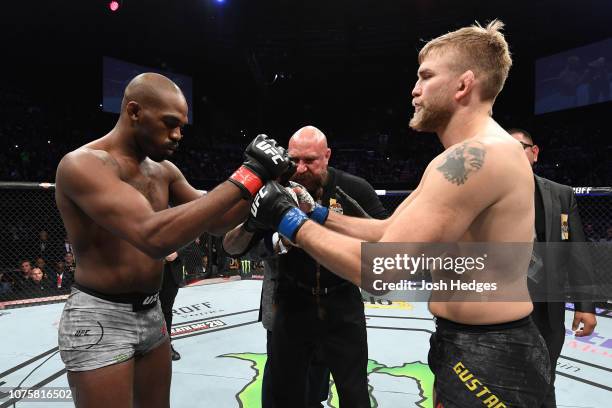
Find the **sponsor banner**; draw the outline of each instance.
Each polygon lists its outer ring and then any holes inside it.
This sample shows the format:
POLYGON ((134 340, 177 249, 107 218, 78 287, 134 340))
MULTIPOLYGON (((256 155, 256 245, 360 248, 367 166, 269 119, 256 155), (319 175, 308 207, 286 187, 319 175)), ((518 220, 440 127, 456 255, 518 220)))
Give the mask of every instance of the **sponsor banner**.
POLYGON ((209 302, 201 302, 199 303, 195 303, 188 305, 177 305, 175 304, 172 310, 173 318, 178 322, 186 320, 191 320, 197 318, 211 317, 225 311, 223 309, 216 307, 213 303, 209 302))
POLYGON ((391 299, 383 298, 378 298, 363 292, 362 297, 363 302, 366 309, 376 309, 399 310, 411 310, 414 308, 412 304, 408 302, 402 301, 395 301, 391 299))
POLYGON ((575 195, 580 196, 603 196, 612 195, 612 187, 572 187, 575 195))
POLYGON ((215 320, 210 320, 172 327, 171 332, 171 337, 176 337, 187 334, 204 331, 221 327, 226 326, 225 322, 219 319, 213 319, 215 320))
POLYGON ((372 304, 366 303, 365 306, 368 309, 382 309, 405 310, 412 310, 413 308, 412 304, 408 302, 398 301, 387 305, 383 304, 372 304))

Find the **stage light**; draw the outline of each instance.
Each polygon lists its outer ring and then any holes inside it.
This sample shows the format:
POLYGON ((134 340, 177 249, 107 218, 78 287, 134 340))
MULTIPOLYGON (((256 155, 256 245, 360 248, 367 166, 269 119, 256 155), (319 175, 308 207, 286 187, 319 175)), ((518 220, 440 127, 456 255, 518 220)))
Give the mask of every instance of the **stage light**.
POLYGON ((109 2, 109 8, 112 12, 116 12, 119 8, 120 6, 119 2, 117 0, 113 0, 109 2))

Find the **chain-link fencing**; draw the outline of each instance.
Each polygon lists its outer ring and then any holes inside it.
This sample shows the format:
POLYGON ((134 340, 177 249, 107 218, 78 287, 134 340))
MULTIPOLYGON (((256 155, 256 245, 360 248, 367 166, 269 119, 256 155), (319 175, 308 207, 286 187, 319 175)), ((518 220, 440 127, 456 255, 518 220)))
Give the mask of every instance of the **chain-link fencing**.
MULTIPOLYGON (((55 202, 55 189, 53 184, 42 183, 0 182, 0 308, 57 301, 65 299, 69 293, 73 282, 77 264, 72 245, 68 238, 55 202)), ((211 265, 216 259, 210 256, 210 248, 214 247, 215 239, 206 234, 179 250, 183 282, 188 283, 212 276, 213 269, 211 265)))
MULTIPOLYGON (((68 239, 55 203, 54 185, 47 183, 5 183, 0 183, 0 263, 0 307, 62 300, 69 293, 78 260, 74 256, 72 246, 68 239)), ((261 276, 263 268, 261 260, 248 255, 240 259, 227 256, 222 249, 222 239, 204 234, 195 242, 180 250, 184 283, 211 277, 239 275, 246 278, 261 276)), ((575 191, 587 242, 612 242, 612 187, 576 187, 575 191)), ((392 191, 378 190, 379 198, 391 214, 411 191, 392 191)), ((599 282, 612 283, 612 273, 609 269, 610 259, 593 259, 595 273, 599 282)))

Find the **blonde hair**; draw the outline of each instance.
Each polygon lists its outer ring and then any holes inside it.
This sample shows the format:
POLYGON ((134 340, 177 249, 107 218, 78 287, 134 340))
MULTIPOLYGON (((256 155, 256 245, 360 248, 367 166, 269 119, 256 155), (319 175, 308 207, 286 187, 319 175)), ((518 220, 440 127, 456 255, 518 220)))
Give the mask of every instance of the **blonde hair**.
POLYGON ((512 64, 512 60, 507 43, 501 31, 504 26, 502 21, 495 19, 489 23, 486 27, 482 27, 479 23, 453 31, 429 41, 421 50, 418 59, 420 64, 431 52, 440 52, 447 49, 458 53, 453 68, 459 71, 472 70, 482 84, 482 92, 481 96, 483 100, 494 100, 502 89, 512 64))

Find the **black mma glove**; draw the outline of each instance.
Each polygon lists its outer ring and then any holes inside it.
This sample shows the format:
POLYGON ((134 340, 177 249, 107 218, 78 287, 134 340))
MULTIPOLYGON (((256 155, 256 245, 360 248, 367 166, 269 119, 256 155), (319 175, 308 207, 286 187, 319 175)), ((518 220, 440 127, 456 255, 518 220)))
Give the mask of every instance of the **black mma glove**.
POLYGON ((252 223, 257 226, 275 230, 288 239, 294 241, 297 232, 302 225, 309 219, 307 215, 299 209, 297 203, 288 191, 282 186, 278 182, 270 181, 263 187, 258 192, 251 206, 251 216, 253 219, 252 223))
POLYGON ((259 230, 267 230, 266 226, 261 224, 257 222, 255 218, 252 215, 247 218, 242 227, 244 230, 250 233, 254 233, 259 230))
POLYGON ((248 145, 244 153, 246 162, 229 177, 229 181, 233 183, 241 189, 245 199, 251 199, 264 184, 269 180, 275 179, 281 176, 285 176, 288 172, 295 171, 295 167, 283 147, 277 145, 277 142, 273 139, 269 139, 266 135, 260 134, 248 145))

